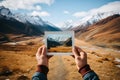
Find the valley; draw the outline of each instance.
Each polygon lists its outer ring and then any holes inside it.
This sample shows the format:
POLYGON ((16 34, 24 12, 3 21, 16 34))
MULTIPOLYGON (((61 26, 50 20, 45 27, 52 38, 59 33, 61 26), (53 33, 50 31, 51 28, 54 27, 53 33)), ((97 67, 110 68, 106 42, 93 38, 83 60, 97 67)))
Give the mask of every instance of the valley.
POLYGON ((56 47, 54 49, 54 47, 49 49, 48 51, 51 52, 71 52, 72 48, 73 47, 69 47, 60 46, 56 47))
MULTIPOLYGON (((98 75, 100 79, 101 80, 120 80, 120 27, 120 9, 116 9, 115 5, 107 4, 109 8, 109 5, 114 6, 109 10, 104 12, 104 7, 106 6, 101 6, 100 8, 88 11, 87 15, 85 11, 86 16, 81 17, 81 19, 76 22, 72 23, 74 22, 72 20, 64 22, 65 24, 62 26, 56 26, 51 23, 47 21, 42 20, 43 17, 19 13, 20 12, 16 13, 12 10, 5 6, 0 6, 0 80, 31 80, 33 74, 35 73, 36 69, 37 62, 35 56, 36 53, 38 48, 43 45, 45 41, 44 34, 45 31, 74 31, 75 33, 75 37, 74 41, 75 45, 79 47, 84 50, 87 54, 88 63, 91 67, 91 69, 95 71, 98 75)), ((72 56, 64 55, 65 56, 60 55, 62 56, 53 56, 49 61, 49 67, 48 80, 82 80, 81 76, 78 72, 74 59, 72 56)), ((50 53, 52 51, 57 52, 65 51, 63 52, 71 51, 72 47, 70 46, 72 41, 71 37, 64 41, 62 41, 62 36, 59 41, 59 38, 57 34, 58 39, 56 40, 52 39, 53 35, 49 40, 48 38, 49 46, 48 48, 50 53)), ((120 1, 114 2, 114 4, 120 5, 120 1)), ((48 20, 54 19, 55 18, 49 16, 48 20)), ((61 35, 65 35, 67 34, 63 34, 61 35)), ((59 21, 58 17, 57 20, 59 21)))
MULTIPOLYGON (((20 44, 18 45, 12 45, 8 43, 4 44, 5 45, 0 45, 0 74, 1 74, 0 79, 1 80, 9 79, 12 80, 12 79, 17 80, 25 78, 26 80, 30 80, 36 69, 36 65, 37 63, 35 58, 35 54, 37 50, 38 47, 44 44, 43 41, 42 37, 35 37, 37 38, 22 41, 18 42, 20 44), (4 73, 7 71, 11 72, 11 74, 3 75, 2 73, 4 73), (31 42, 31 41, 35 43, 31 45, 27 44, 31 42)), ((80 47, 85 51, 87 52, 88 56, 88 64, 90 64, 91 68, 98 74, 101 80, 112 80, 110 79, 119 80, 120 78, 119 76, 120 72, 120 66, 119 68, 120 62, 119 63, 120 56, 120 52, 113 51, 108 49, 96 46, 94 46, 84 41, 80 40, 76 38, 75 41, 75 45, 80 47)), ((49 61, 49 68, 50 70, 48 74, 48 80, 57 80, 55 79, 62 80, 82 80, 81 76, 77 71, 77 69, 74 60, 71 56, 53 56, 49 61)))
POLYGON ((107 17, 108 18, 103 19, 96 23, 92 25, 85 29, 84 30, 85 31, 81 32, 82 31, 81 29, 77 29, 80 31, 76 32, 76 37, 89 43, 97 46, 105 48, 109 48, 117 50, 120 50, 120 36, 119 38, 120 32, 120 26, 119 19, 120 21, 120 16, 119 14, 115 14, 115 15, 107 17))

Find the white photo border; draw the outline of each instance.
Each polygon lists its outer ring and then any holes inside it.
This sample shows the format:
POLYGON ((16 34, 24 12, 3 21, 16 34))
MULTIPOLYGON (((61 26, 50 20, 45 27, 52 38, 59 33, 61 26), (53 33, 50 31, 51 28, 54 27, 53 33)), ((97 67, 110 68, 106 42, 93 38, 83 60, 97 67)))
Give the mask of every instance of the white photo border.
MULTIPOLYGON (((44 37, 45 41, 45 45, 47 48, 47 38, 49 34, 70 34, 72 37, 72 50, 74 47, 74 31, 45 31, 45 36, 44 37)), ((73 55, 72 52, 66 52, 68 53, 62 52, 48 52, 48 50, 46 49, 47 55, 73 55)))

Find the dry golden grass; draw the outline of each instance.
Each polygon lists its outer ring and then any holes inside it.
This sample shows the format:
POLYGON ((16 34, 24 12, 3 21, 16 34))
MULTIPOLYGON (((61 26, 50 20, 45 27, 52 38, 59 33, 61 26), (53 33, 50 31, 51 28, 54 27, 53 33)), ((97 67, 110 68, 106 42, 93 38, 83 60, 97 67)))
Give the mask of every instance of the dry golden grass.
MULTIPOLYGON (((11 70, 13 71, 13 75, 10 76, 9 79, 14 80, 12 79, 17 80, 17 77, 20 75, 24 74, 28 76, 30 76, 28 75, 32 76, 31 71, 32 71, 32 74, 33 72, 32 70, 34 69, 35 69, 36 65, 35 67, 36 63, 35 56, 35 51, 31 51, 33 50, 37 50, 35 49, 25 49, 28 51, 1 51, 0 58, 0 64, 1 68, 5 66, 6 66, 11 70)), ((23 47, 26 48, 26 47, 27 46, 23 47)))
POLYGON ((72 52, 72 47, 59 46, 57 47, 53 47, 49 49, 48 48, 48 52, 72 52))
MULTIPOLYGON (((35 58, 35 54, 39 46, 43 45, 44 44, 39 42, 39 44, 29 45, 19 45, 21 44, 14 46, 6 44, 8 45, 0 45, 0 72, 2 72, 2 70, 5 66, 9 68, 13 73, 12 75, 8 76, 0 76, 0 80, 10 79, 11 80, 17 80, 17 78, 21 75, 25 75, 29 77, 30 79, 31 77, 35 71, 36 65, 37 63, 35 58)), ((26 41, 22 42, 22 44, 28 43, 29 41, 24 42, 26 41)))
POLYGON ((114 65, 114 61, 113 58, 115 57, 111 58, 111 56, 107 56, 106 54, 102 54, 102 56, 100 57, 94 55, 96 54, 88 54, 88 58, 89 56, 88 61, 88 62, 93 70, 98 74, 101 80, 119 80, 120 78, 118 75, 120 74, 120 69, 114 65))
MULTIPOLYGON (((32 45, 19 45, 15 47, 8 45, 0 46, 0 73, 2 70, 4 66, 8 67, 11 71, 12 69, 13 74, 8 76, 0 76, 0 80, 10 79, 11 80, 17 80, 17 78, 21 75, 25 75, 29 78, 31 79, 31 78, 34 73, 36 69, 36 65, 37 63, 35 58, 35 54, 39 46, 43 45, 42 42, 41 43, 32 45)), ((87 48, 87 49, 82 48, 87 52, 88 56, 88 64, 90 64, 91 68, 98 74, 101 80, 120 80, 120 76, 119 78, 120 72, 120 68, 119 68, 114 65, 120 65, 120 63, 114 61, 114 60, 116 57, 120 59, 120 54, 118 54, 114 52, 108 51, 103 50, 105 49, 91 50, 87 48)), ((49 61, 49 68, 50 70, 48 74, 48 80, 82 80, 82 78, 80 74, 77 71, 76 65, 73 58, 70 56, 53 56, 49 61)), ((87 46, 91 48, 91 47, 95 47, 91 45, 82 41, 77 40, 74 42, 78 44, 75 45, 82 46, 87 46)), ((24 43, 26 43, 25 41, 24 43)), ((27 42, 28 44, 28 41, 27 42)))
POLYGON ((104 22, 108 20, 106 19, 104 19, 97 23, 93 25, 90 26, 85 32, 81 33, 77 32, 79 33, 75 35, 80 39, 82 39, 90 43, 91 44, 93 44, 101 47, 115 49, 120 50, 120 35, 119 37, 120 33, 120 24, 119 20, 120 22, 120 17, 116 17, 118 18, 114 18, 106 23, 107 24, 100 23, 100 22, 104 22))

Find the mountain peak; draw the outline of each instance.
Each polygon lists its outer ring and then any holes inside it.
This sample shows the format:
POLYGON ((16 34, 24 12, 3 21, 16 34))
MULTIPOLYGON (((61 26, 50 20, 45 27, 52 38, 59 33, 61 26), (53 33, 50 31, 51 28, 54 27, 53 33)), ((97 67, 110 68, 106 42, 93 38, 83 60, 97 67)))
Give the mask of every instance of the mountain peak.
POLYGON ((120 32, 120 21, 119 23, 120 19, 120 15, 118 14, 114 14, 116 15, 113 15, 101 20, 98 22, 86 28, 88 29, 84 30, 84 32, 78 31, 76 34, 77 37, 91 43, 92 44, 96 45, 97 46, 106 48, 109 47, 107 48, 112 48, 120 50, 120 45, 119 47, 120 41, 120 36, 119 38, 120 32))
MULTIPOLYGON (((115 10, 116 11, 102 12, 98 12, 94 14, 89 14, 91 15, 86 16, 83 18, 77 23, 76 22, 77 25, 73 28, 71 29, 77 32, 78 31, 82 30, 82 31, 86 29, 88 27, 98 22, 101 23, 98 21, 101 21, 101 20, 106 18, 110 16, 113 16, 113 14, 115 18, 116 17, 120 15, 120 13, 119 12, 115 10)), ((110 18, 109 19, 108 21, 112 19, 114 17, 110 18)), ((104 22, 104 23, 107 21, 107 20, 104 22)), ((103 23, 103 22, 102 22, 102 23, 103 23)))
POLYGON ((11 38, 14 36, 18 35, 29 36, 39 36, 44 34, 44 31, 60 31, 60 29, 55 26, 49 24, 41 19, 41 17, 37 16, 31 16, 26 14, 16 13, 13 14, 9 9, 4 7, 5 6, 0 6, 0 26, 1 24, 0 31, 0 36, 3 36, 1 37, 0 38, 0 39, 2 42, 7 41, 9 41, 5 39, 9 38, 8 39, 12 40, 11 38), (7 38, 6 37, 7 34, 7 38), (9 35, 10 34, 12 35, 9 35))
POLYGON ((9 9, 4 7, 5 6, 0 6, 0 14, 4 16, 8 15, 6 16, 11 15, 12 15, 11 11, 9 9))
POLYGON ((113 15, 112 15, 106 18, 101 20, 94 25, 99 25, 104 24, 116 18, 120 17, 120 14, 115 14, 113 15))
POLYGON ((0 9, 5 8, 4 6, 0 6, 0 9))

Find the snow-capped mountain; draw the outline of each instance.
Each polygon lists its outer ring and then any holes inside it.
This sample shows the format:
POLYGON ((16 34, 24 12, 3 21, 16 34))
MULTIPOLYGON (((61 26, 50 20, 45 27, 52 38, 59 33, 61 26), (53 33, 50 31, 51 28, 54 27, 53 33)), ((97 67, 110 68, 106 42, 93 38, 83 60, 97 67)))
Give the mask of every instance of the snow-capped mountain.
POLYGON ((1 28, 0 32, 5 33, 9 33, 7 32, 11 33, 9 32, 14 33, 14 32, 18 33, 18 32, 22 34, 37 35, 43 34, 45 30, 46 31, 59 31, 61 30, 52 24, 44 21, 38 16, 32 16, 24 14, 20 14, 20 13, 13 14, 9 9, 4 7, 5 6, 0 6, 0 22, 1 20, 0 25, 1 25, 0 30, 1 28), (10 29, 9 30, 9 31, 6 30, 10 29))
POLYGON ((25 14, 19 13, 13 14, 9 9, 4 7, 5 6, 0 6, 0 15, 5 16, 7 17, 5 18, 9 18, 7 19, 12 18, 13 18, 20 22, 25 23, 30 23, 34 25, 39 25, 37 26, 41 25, 39 26, 47 25, 57 28, 57 27, 52 24, 48 22, 43 21, 39 16, 32 16, 25 14), (49 24, 48 25, 48 23, 49 23, 49 24))
POLYGON ((82 28, 82 27, 86 27, 95 23, 103 19, 113 15, 116 14, 120 14, 120 12, 114 11, 110 11, 112 12, 105 12, 101 13, 91 14, 87 16, 86 16, 79 21, 75 23, 74 24, 75 27, 79 27, 78 26, 82 28))
POLYGON ((61 26, 63 27, 60 29, 64 30, 68 30, 73 28, 73 23, 68 21, 66 22, 64 22, 61 26))
POLYGON ((6 16, 6 17, 8 20, 11 16, 12 18, 12 14, 11 11, 3 6, 0 6, 0 16, 6 16))
MULTIPOLYGON (((108 17, 116 14, 120 14, 120 2, 118 1, 114 1, 116 2, 112 2, 104 5, 98 8, 95 8, 84 12, 84 15, 81 15, 77 21, 72 22, 73 26, 73 28, 78 28, 76 29, 81 28, 82 28, 82 29, 87 27, 99 21, 108 17)), ((83 12, 78 12, 81 13, 83 12)))
POLYGON ((98 12, 90 13, 90 14, 85 16, 79 20, 75 22, 71 22, 67 21, 62 24, 61 27, 62 25, 62 30, 72 30, 70 29, 74 30, 78 30, 79 27, 81 29, 86 28, 91 25, 100 21, 101 20, 113 15, 118 14, 120 14, 120 11, 110 11, 108 12, 98 12))
POLYGON ((0 14, 3 15, 11 15, 11 14, 10 10, 4 7, 5 6, 0 6, 0 14))
POLYGON ((29 16, 25 14, 21 14, 17 13, 19 14, 15 14, 13 17, 17 20, 21 22, 26 23, 28 22, 35 25, 44 25, 46 23, 38 16, 29 16))
POLYGON ((108 18, 103 19, 87 28, 86 30, 82 32, 82 30, 77 31, 76 33, 76 37, 77 37, 82 40, 85 40, 86 42, 90 42, 90 44, 93 44, 100 47, 106 48, 109 47, 107 48, 111 48, 115 49, 120 50, 119 43, 120 43, 119 39, 120 41, 120 35, 119 37, 120 33, 120 14, 115 14, 115 15, 107 17, 108 18))

